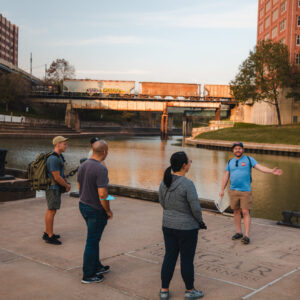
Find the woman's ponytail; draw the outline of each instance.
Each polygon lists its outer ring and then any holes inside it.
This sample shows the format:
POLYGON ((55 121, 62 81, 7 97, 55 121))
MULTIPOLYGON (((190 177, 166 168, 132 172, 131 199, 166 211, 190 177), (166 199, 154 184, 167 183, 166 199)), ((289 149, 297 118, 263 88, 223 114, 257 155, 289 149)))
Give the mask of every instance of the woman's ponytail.
POLYGON ((182 151, 181 152, 177 152, 172 155, 170 160, 171 166, 166 169, 164 175, 164 180, 163 178, 164 183, 168 189, 171 186, 172 182, 172 176, 171 171, 176 172, 180 171, 183 165, 188 163, 188 159, 186 153, 182 151))
POLYGON ((172 181, 171 166, 167 168, 164 173, 164 180, 163 178, 164 183, 168 189, 171 185, 172 181))

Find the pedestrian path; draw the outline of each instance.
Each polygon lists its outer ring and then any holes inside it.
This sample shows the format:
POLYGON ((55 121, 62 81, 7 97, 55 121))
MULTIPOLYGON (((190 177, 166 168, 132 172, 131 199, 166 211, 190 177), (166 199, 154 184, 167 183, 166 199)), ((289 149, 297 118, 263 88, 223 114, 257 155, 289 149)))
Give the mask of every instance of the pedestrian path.
MULTIPOLYGON (((158 291, 160 287, 160 270, 164 252, 161 228, 162 209, 158 203, 119 197, 111 203, 115 218, 109 222, 102 239, 101 252, 102 262, 111 266, 112 271, 106 275, 103 283, 85 285, 81 284, 81 267, 83 251, 85 243, 86 227, 78 209, 78 200, 64 195, 61 209, 55 218, 55 233, 61 234, 63 244, 59 246, 46 244, 41 238, 43 231, 43 219, 46 208, 45 198, 40 198, 10 202, 0 204, 0 299, 151 299, 158 299, 158 291)), ((208 231, 200 231, 195 260, 195 286, 205 292, 205 299, 273 299, 299 299, 300 291, 300 230, 275 225, 275 222, 261 219, 253 219, 250 245, 245 245, 231 239, 234 229, 232 218, 215 214, 211 212, 204 212, 204 219, 208 227, 208 231)), ((178 265, 170 288, 172 299, 183 299, 184 288, 178 265)))

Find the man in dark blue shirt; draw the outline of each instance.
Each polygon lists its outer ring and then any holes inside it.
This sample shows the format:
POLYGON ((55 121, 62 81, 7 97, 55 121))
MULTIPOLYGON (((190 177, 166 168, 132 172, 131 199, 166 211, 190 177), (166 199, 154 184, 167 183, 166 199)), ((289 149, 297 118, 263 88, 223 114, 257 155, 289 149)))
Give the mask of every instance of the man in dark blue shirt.
POLYGON ((231 209, 234 211, 234 218, 236 229, 236 233, 232 237, 233 240, 242 239, 241 241, 245 244, 249 244, 250 240, 249 236, 251 220, 250 217, 250 210, 252 206, 252 199, 251 184, 252 178, 251 173, 252 167, 262 172, 280 176, 284 172, 276 167, 272 169, 268 168, 257 163, 255 159, 249 156, 244 156, 244 147, 241 142, 237 142, 232 145, 232 150, 235 157, 233 159, 229 160, 226 166, 226 171, 224 176, 220 194, 220 197, 223 198, 225 189, 230 178, 230 188, 229 192, 231 209), (245 235, 243 237, 241 226, 241 210, 243 215, 245 231, 245 235))
POLYGON ((57 210, 60 209, 61 201, 61 193, 63 188, 67 193, 70 189, 70 184, 64 179, 64 159, 62 153, 66 151, 68 145, 67 143, 68 139, 62 136, 58 136, 53 139, 54 150, 53 154, 49 156, 46 163, 47 167, 48 177, 52 179, 52 183, 49 190, 46 190, 47 209, 45 217, 45 230, 44 234, 42 238, 48 243, 56 245, 60 245, 61 241, 59 240, 60 236, 53 233, 54 218, 57 210))
POLYGON ((99 254, 99 245, 103 231, 107 223, 107 220, 112 218, 113 214, 110 208, 109 201, 106 200, 108 195, 108 171, 106 167, 103 163, 108 153, 108 145, 103 141, 97 140, 92 145, 93 152, 91 158, 80 165, 78 173, 78 184, 80 197, 79 208, 82 215, 87 225, 87 236, 83 262, 83 274, 82 283, 88 283, 101 282, 104 278, 102 274, 109 272, 109 266, 102 266, 99 254))

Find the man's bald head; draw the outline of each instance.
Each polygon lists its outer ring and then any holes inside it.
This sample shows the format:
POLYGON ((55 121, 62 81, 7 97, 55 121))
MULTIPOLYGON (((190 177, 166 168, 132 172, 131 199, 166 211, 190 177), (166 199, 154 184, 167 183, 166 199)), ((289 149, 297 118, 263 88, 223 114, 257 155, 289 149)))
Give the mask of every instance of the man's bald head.
POLYGON ((92 144, 93 155, 94 154, 98 156, 100 156, 107 153, 108 149, 108 146, 106 142, 101 140, 97 141, 92 144))

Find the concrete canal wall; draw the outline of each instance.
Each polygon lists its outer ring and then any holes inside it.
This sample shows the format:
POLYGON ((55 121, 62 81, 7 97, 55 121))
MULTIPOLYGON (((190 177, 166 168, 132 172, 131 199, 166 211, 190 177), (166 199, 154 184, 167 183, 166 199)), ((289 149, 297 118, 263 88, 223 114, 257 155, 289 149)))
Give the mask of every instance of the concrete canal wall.
MULTIPOLYGON (((244 142, 244 147, 246 152, 250 152, 264 154, 283 155, 300 157, 300 146, 298 145, 275 144, 259 143, 244 142)), ((185 144, 190 145, 196 146, 198 148, 202 148, 220 150, 226 150, 231 151, 232 144, 236 141, 209 140, 205 139, 201 139, 185 138, 185 144)))
MULTIPOLYGON (((4 181, 0 182, 0 202, 12 201, 15 200, 26 199, 35 197, 35 191, 31 191, 29 183, 27 179, 27 172, 23 170, 13 169, 6 169, 6 174, 12 175, 16 177, 16 180, 4 181)), ((119 185, 109 184, 109 194, 116 195, 131 198, 143 200, 153 202, 158 202, 158 191, 149 190, 140 188, 137 188, 119 185)), ((203 208, 215 211, 217 211, 214 201, 202 198, 199 198, 200 203, 203 208)), ((75 197, 78 197, 75 192, 75 197)), ((226 211, 230 213, 230 210, 226 211)))

